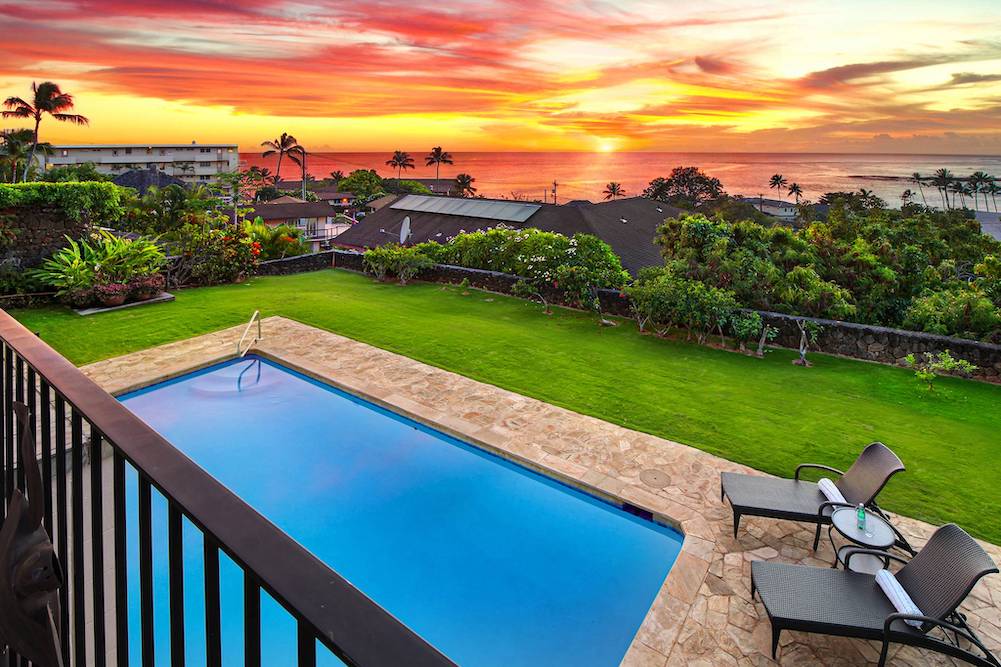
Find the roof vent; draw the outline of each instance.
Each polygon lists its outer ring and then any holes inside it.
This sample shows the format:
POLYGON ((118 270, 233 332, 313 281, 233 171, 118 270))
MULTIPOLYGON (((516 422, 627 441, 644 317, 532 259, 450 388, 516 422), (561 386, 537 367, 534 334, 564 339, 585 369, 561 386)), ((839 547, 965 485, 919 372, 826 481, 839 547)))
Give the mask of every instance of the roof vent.
POLYGON ((625 224, 629 221, 624 217, 620 219, 621 223, 625 224))

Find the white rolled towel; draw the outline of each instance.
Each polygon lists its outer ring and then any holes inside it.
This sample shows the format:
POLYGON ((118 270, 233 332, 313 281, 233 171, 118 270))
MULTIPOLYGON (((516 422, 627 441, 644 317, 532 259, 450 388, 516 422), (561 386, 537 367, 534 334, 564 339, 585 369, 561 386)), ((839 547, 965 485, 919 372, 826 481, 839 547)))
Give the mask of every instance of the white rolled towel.
MULTIPOLYGON (((902 587, 892 573, 885 569, 880 569, 875 576, 875 580, 896 610, 900 613, 910 614, 923 615, 921 611, 902 587)), ((915 620, 905 620, 906 623, 914 627, 920 627, 923 622, 915 620)))
POLYGON ((821 492, 826 496, 829 501, 842 503, 846 503, 846 500, 834 482, 828 478, 821 478, 818 483, 818 486, 821 492))

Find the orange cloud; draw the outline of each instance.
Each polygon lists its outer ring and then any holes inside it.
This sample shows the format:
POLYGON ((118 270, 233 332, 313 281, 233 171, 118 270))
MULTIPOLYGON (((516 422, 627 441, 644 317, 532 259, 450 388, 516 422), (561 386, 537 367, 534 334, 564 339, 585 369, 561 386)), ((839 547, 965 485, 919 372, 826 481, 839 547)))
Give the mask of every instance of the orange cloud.
POLYGON ((452 150, 517 148, 589 149, 598 143, 630 149, 777 149, 838 150, 849 139, 853 147, 935 138, 939 145, 990 145, 997 132, 996 112, 1001 93, 1001 45, 991 39, 1001 30, 1001 7, 968 0, 977 20, 955 25, 956 6, 911 10, 907 16, 879 15, 861 0, 845 0, 835 8, 795 8, 770 0, 749 9, 737 0, 719 0, 713 8, 633 0, 463 0, 427 8, 409 0, 240 0, 40 0, 31 4, 0 1, 0 94, 20 94, 30 79, 55 79, 77 95, 79 111, 93 117, 90 129, 48 128, 55 140, 111 140, 139 130, 132 121, 141 112, 156 131, 256 144, 261 137, 286 128, 316 146, 380 149, 397 147, 400 141, 451 141, 452 150), (917 48, 926 39, 943 45, 938 48, 917 48))

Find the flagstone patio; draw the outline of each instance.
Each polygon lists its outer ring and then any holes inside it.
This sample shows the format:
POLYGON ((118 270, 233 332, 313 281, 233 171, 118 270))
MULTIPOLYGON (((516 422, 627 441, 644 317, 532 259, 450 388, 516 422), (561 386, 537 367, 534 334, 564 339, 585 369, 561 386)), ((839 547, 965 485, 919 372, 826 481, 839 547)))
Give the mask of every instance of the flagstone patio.
MULTIPOLYGON (((750 563, 754 560, 773 560, 829 567, 835 557, 829 543, 812 552, 813 529, 806 525, 747 517, 737 538, 733 538, 730 508, 720 502, 719 472, 752 470, 678 443, 631 430, 538 401, 287 319, 275 317, 264 320, 264 336, 254 351, 413 418, 596 493, 648 510, 686 533, 683 548, 622 663, 631 666, 697 665, 771 665, 770 630, 763 607, 749 595, 750 563)), ((88 365, 82 370, 111 393, 120 393, 232 357, 242 326, 88 365)), ((863 665, 875 662, 880 648, 875 643, 796 633, 783 633, 778 663, 785 665, 863 665)), ((989 648, 1001 651, 1001 575, 983 579, 962 608, 989 648)), ((891 648, 892 665, 955 664, 950 659, 909 648, 891 648)), ((935 527, 912 519, 894 516, 895 524, 916 547, 924 543, 935 527)), ((983 544, 996 562, 1001 562, 1001 547, 983 544)), ((905 472, 890 484, 907 484, 905 472)), ((867 442, 844 444, 860 450, 867 442)))

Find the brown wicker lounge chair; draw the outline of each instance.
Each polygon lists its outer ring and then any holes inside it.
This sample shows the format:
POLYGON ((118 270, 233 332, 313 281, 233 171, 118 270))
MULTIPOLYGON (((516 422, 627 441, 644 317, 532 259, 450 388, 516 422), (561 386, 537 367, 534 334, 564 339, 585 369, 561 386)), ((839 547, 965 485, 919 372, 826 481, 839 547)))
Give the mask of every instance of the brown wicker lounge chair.
MULTIPOLYGON (((797 467, 793 480, 726 472, 721 472, 721 500, 728 499, 733 511, 734 536, 736 537, 741 517, 747 515, 813 523, 817 524, 813 549, 817 550, 822 526, 830 523, 830 514, 837 506, 855 506, 859 503, 882 515, 875 501, 876 497, 893 475, 904 470, 904 466, 898 457, 882 443, 874 442, 865 448, 847 472, 819 464, 802 464, 797 467), (809 468, 822 470, 841 476, 835 482, 847 503, 829 502, 816 483, 799 480, 801 471, 809 468)), ((911 550, 899 533, 900 545, 907 550, 911 550)))
POLYGON ((958 608, 982 576, 999 571, 996 565, 975 540, 954 523, 938 528, 923 549, 908 562, 888 553, 866 549, 852 549, 846 559, 857 553, 870 553, 905 563, 896 574, 897 580, 923 614, 917 615, 898 613, 871 574, 762 561, 752 562, 752 597, 757 593, 767 612, 772 628, 772 656, 775 657, 781 631, 789 630, 881 641, 880 667, 886 663, 890 643, 904 644, 942 653, 982 667, 1001 667, 999 663, 969 626, 958 608), (909 625, 906 620, 921 621, 920 628, 909 625))

